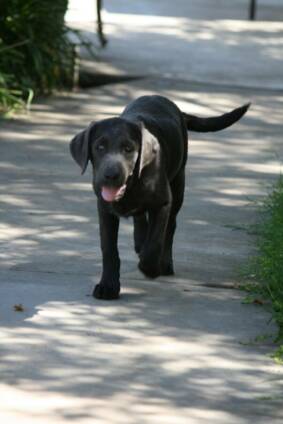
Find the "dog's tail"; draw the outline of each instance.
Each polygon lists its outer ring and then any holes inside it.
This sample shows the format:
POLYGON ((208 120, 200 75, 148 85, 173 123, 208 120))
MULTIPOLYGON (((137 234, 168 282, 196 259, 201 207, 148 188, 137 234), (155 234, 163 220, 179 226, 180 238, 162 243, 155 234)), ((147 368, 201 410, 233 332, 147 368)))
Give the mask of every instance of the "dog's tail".
POLYGON ((246 112, 250 106, 250 103, 249 103, 242 106, 220 116, 216 117, 203 118, 192 115, 182 112, 184 118, 187 125, 188 130, 199 132, 212 132, 219 131, 228 127, 232 125, 240 119, 246 112))

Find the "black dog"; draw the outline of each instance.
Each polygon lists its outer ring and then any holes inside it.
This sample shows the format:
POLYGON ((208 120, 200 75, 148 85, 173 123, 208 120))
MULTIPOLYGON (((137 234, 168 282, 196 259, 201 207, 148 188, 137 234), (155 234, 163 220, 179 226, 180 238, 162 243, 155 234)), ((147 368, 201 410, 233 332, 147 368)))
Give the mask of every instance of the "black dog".
POLYGON ((139 269, 150 278, 173 274, 172 244, 176 225, 176 217, 183 201, 185 181, 185 166, 187 159, 187 130, 201 132, 218 131, 230 126, 242 117, 248 109, 249 103, 222 116, 211 118, 201 118, 181 112, 177 106, 165 97, 155 95, 141 97, 130 103, 119 117, 106 119, 96 123, 92 122, 88 127, 73 138, 70 147, 72 156, 84 173, 90 159, 93 167, 93 187, 98 199, 101 246, 103 257, 103 271, 100 283, 95 288, 93 294, 97 299, 115 299, 119 297, 120 287, 120 262, 117 244, 119 221, 120 216, 134 216, 134 237, 135 249, 139 256, 139 269))

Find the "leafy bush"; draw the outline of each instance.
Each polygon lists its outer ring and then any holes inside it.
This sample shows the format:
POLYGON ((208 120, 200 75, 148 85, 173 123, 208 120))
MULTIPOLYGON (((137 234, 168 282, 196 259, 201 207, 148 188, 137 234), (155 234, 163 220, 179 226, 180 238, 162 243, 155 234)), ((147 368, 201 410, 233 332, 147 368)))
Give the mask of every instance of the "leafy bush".
POLYGON ((2 110, 6 111, 15 106, 20 106, 21 102, 31 97, 31 92, 48 94, 55 88, 72 84, 74 61, 73 46, 66 36, 67 30, 64 21, 64 17, 68 4, 68 0, 58 0, 54 1, 44 0, 1 0, 0 5, 0 103, 2 110))
POLYGON ((8 113, 15 110, 24 108, 25 104, 22 98, 23 97, 23 93, 21 90, 11 89, 12 84, 11 81, 11 77, 0 73, 0 112, 4 113, 8 113))

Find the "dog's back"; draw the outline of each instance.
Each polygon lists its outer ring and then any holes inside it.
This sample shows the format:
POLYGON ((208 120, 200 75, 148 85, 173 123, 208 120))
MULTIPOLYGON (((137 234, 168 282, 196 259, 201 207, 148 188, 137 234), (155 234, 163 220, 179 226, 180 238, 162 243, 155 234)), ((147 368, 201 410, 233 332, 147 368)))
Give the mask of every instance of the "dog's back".
POLYGON ((121 115, 124 118, 136 122, 143 122, 146 127, 158 140, 161 146, 164 156, 168 158, 168 173, 169 179, 173 178, 180 168, 186 165, 188 149, 187 145, 188 135, 185 120, 181 112, 175 103, 164 97, 157 95, 143 96, 131 102, 125 109, 121 115))

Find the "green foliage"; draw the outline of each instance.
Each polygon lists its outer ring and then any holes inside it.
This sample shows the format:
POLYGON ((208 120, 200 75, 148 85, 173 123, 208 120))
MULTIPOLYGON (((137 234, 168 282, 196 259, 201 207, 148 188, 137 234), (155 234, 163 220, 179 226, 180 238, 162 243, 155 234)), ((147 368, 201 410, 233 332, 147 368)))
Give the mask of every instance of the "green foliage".
POLYGON ((74 60, 73 47, 66 36, 67 28, 64 23, 64 16, 67 9, 68 0, 51 1, 47 0, 1 0, 0 5, 0 106, 5 112, 22 106, 24 102, 31 99, 31 92, 37 94, 42 93, 49 94, 53 89, 72 84, 74 60))
POLYGON ((29 108, 31 102, 33 97, 33 90, 27 90, 29 94, 25 96, 23 91, 19 89, 15 89, 11 88, 14 84, 11 76, 2 74, 0 72, 0 113, 4 116, 8 116, 12 113, 18 110, 21 110, 25 108, 29 108))
POLYGON ((283 345, 281 345, 274 353, 272 356, 277 364, 282 365, 283 365, 283 345))
POLYGON ((270 299, 273 306, 274 316, 280 328, 279 338, 283 338, 283 179, 281 176, 273 191, 267 199, 264 205, 264 219, 260 229, 259 240, 258 245, 260 254, 256 261, 256 265, 257 277, 263 282, 264 292, 270 299))
POLYGON ((12 86, 11 81, 11 77, 0 73, 0 103, 2 111, 2 113, 9 113, 10 111, 14 111, 18 109, 22 109, 25 105, 24 101, 22 100, 23 94, 24 93, 20 90, 13 89, 9 88, 12 86))
MULTIPOLYGON (((254 258, 251 265, 252 277, 262 283, 259 285, 249 286, 249 293, 253 292, 259 294, 271 303, 273 317, 276 321, 279 327, 277 342, 282 343, 283 339, 283 177, 281 176, 275 185, 271 193, 264 202, 262 212, 262 221, 258 226, 258 256, 254 258)), ((274 357, 278 363, 283 363, 283 345, 280 345, 274 355, 274 357)))

